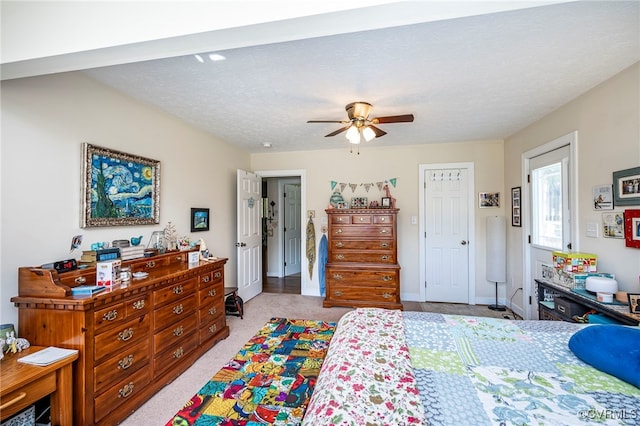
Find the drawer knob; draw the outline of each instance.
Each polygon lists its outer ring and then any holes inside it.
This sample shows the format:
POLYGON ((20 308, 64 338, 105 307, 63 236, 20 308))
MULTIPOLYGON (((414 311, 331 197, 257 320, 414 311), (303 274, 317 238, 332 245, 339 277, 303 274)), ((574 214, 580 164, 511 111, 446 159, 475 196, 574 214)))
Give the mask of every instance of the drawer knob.
POLYGON ((385 242, 381 242, 383 243, 380 243, 380 247, 383 248, 388 248, 389 246, 389 244, 385 242))
POLYGON ((146 267, 149 268, 154 268, 156 265, 155 261, 149 261, 147 262, 146 263, 146 267))
POLYGON ((334 295, 338 297, 339 297, 343 295, 343 292, 341 291, 334 291, 334 295))
POLYGON ((175 259, 176 262, 182 262, 182 259, 183 261, 181 254, 180 256, 176 256, 175 259))
POLYGON ((179 348, 173 352, 173 357, 176 359, 181 358, 184 354, 184 349, 181 347, 179 348))
POLYGON ((131 382, 130 383, 126 385, 118 391, 119 397, 120 398, 126 398, 132 394, 134 389, 134 384, 135 383, 131 382))
POLYGON ((216 278, 220 278, 222 276, 222 272, 218 271, 217 270, 214 274, 215 279, 216 278))
POLYGON ((363 216, 362 218, 361 216, 359 219, 360 222, 363 222, 364 220, 363 216))
POLYGON ((143 300, 138 300, 133 303, 133 308, 137 310, 143 309, 145 306, 146 305, 144 298, 143 300))
POLYGON ((212 290, 209 290, 208 295, 211 296, 215 296, 217 293, 218 292, 214 289, 210 289, 212 290))
POLYGON ((386 282, 391 281, 392 281, 392 277, 387 275, 384 275, 382 278, 382 280, 386 282))
POLYGON ((343 232, 343 231, 341 228, 336 230, 336 234, 342 234, 343 232))
POLYGON ((393 297, 392 295, 388 293, 384 293, 382 296, 383 298, 388 299, 393 297))
POLYGON ((122 341, 126 341, 130 340, 133 336, 134 335, 134 331, 133 328, 129 328, 125 330, 124 330, 118 334, 118 340, 122 341))
POLYGON ((179 315, 183 313, 184 309, 183 305, 182 304, 178 304, 180 305, 175 306, 172 310, 174 314, 179 315))
POLYGON ((79 276, 81 277, 77 277, 74 281, 78 284, 82 284, 86 283, 86 277, 84 276, 79 276))
POLYGON ((173 330, 173 335, 177 337, 183 334, 184 330, 183 326, 180 326, 173 330))
POLYGON ((127 369, 133 364, 134 357, 133 355, 129 355, 121 359, 118 363, 118 369, 126 370, 127 369))
POLYGON ((208 328, 208 329, 211 333, 215 333, 217 330, 217 326, 218 325, 214 324, 213 325, 208 328))
POLYGON ((340 241, 338 242, 337 242, 335 246, 338 248, 342 248, 344 247, 344 243, 340 241))
POLYGON ((182 294, 184 291, 182 284, 177 286, 172 289, 172 290, 174 294, 179 295, 177 294, 182 294))
POLYGON ((381 258, 381 260, 385 261, 389 259, 389 256, 387 255, 382 255, 381 258))
POLYGON ((345 256, 343 254, 339 254, 334 257, 338 260, 344 260, 345 256))
POLYGON ((387 234, 389 231, 386 229, 381 229, 380 232, 382 234, 387 234))
POLYGON ((204 276, 203 278, 202 276, 201 282, 206 283, 208 283, 210 280, 210 276, 204 276))
POLYGON ((342 217, 338 217, 337 220, 338 222, 342 222, 343 220, 343 218, 342 217))
POLYGON ((118 311, 116 310, 112 310, 107 312, 103 315, 103 320, 106 321, 112 321, 116 319, 118 315, 118 311))
POLYGON ((333 273, 333 278, 336 280, 342 280, 343 278, 344 277, 340 274, 335 273, 334 275, 333 273))
POLYGON ((213 308, 210 308, 208 312, 209 312, 209 315, 215 315, 217 310, 216 307, 211 307, 213 308))
POLYGON ((380 221, 383 222, 387 219, 384 217, 380 217, 380 221))

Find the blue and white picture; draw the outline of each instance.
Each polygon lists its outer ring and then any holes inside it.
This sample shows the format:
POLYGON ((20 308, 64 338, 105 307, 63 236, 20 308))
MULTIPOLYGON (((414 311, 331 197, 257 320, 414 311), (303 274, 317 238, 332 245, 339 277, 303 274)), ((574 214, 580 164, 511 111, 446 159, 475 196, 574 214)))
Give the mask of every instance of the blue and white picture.
POLYGON ((100 226, 151 224, 159 223, 159 161, 153 160, 87 144, 83 144, 84 152, 83 173, 85 179, 83 227, 100 226))

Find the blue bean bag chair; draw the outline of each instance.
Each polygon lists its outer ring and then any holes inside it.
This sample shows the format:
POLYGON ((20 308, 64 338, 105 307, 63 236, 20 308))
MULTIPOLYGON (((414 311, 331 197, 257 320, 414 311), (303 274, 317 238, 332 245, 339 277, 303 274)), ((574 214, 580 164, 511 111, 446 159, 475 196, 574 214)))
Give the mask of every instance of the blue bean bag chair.
POLYGON ((575 333, 570 339, 568 345, 571 351, 581 360, 599 370, 609 374, 640 388, 640 328, 617 325, 593 325, 585 328, 575 333))

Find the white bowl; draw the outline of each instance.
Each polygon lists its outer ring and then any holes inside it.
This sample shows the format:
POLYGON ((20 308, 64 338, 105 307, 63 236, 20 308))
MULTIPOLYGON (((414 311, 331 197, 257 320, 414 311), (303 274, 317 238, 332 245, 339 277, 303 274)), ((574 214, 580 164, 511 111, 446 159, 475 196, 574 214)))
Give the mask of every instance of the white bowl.
POLYGON ((618 291, 618 287, 617 282, 615 279, 604 277, 590 276, 587 277, 585 287, 587 291, 594 293, 610 293, 614 294, 618 291))

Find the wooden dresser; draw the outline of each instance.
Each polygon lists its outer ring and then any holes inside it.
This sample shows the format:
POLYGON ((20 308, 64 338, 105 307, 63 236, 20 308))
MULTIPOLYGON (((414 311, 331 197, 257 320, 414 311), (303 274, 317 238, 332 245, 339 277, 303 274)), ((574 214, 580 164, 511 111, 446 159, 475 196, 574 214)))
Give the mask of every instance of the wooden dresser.
POLYGON ((135 272, 149 272, 148 278, 131 280, 127 285, 118 286, 92 295, 71 295, 70 287, 95 283, 95 267, 59 274, 55 271, 26 267, 19 268, 19 296, 11 299, 19 309, 19 333, 34 345, 66 347, 79 350, 79 359, 74 363, 73 377, 74 425, 117 424, 193 364, 202 354, 229 335, 224 306, 224 266, 227 259, 187 264, 187 252, 173 252, 164 255, 124 262, 135 272))
POLYGON ((323 307, 343 306, 360 307, 376 307, 392 309, 402 309, 400 298, 400 267, 397 262, 397 209, 327 209, 328 221, 328 261, 326 267, 326 295, 323 307))

